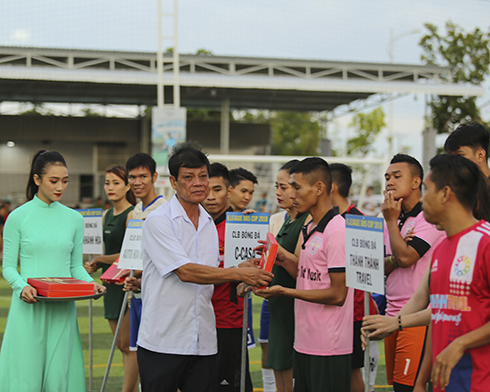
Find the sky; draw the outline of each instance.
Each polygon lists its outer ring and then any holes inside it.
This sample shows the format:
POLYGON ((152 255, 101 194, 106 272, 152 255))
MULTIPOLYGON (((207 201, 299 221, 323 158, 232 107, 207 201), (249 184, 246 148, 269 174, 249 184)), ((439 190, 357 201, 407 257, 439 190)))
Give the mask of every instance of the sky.
MULTIPOLYGON (((410 1, 388 0, 363 1, 359 0, 295 0, 210 0, 204 1, 178 0, 179 36, 179 53, 193 53, 201 47, 219 55, 332 60, 370 62, 389 62, 388 45, 391 31, 396 37, 417 29, 419 33, 402 36, 393 43, 393 55, 395 63, 420 64, 421 51, 417 44, 424 32, 424 23, 428 22, 443 28, 448 19, 470 32, 476 27, 488 32, 490 24, 490 0, 414 0, 410 1)), ((4 0, 0 4, 0 45, 110 50, 157 51, 157 0, 42 0, 18 0, 9 2, 4 0)), ((411 153, 420 159, 425 97, 421 95, 406 97, 393 102, 393 117, 396 148, 409 147, 411 153)), ((342 116, 329 125, 329 135, 340 150, 350 133, 348 127, 350 116, 342 116)), ((163 17, 164 35, 172 32, 173 26, 171 17, 163 17)), ((377 143, 378 154, 386 150, 385 133, 377 143)), ((172 0, 162 0, 166 11, 172 12, 172 0)), ((483 119, 490 120, 490 104, 483 111, 483 119)), ((486 104, 490 99, 488 94, 478 102, 486 104)), ((164 41, 164 48, 173 46, 172 41, 164 41)), ((384 105, 385 113, 389 112, 389 105, 384 105)))

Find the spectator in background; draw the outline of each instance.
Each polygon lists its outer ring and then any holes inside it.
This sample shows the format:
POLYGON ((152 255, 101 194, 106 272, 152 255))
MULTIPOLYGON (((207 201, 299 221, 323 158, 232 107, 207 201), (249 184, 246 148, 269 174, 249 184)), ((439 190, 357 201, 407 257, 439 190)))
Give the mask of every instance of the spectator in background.
POLYGON ((95 203, 94 203, 92 208, 103 208, 103 199, 100 195, 95 201, 95 203))
POLYGON ((262 194, 262 198, 256 202, 255 206, 255 210, 258 212, 266 212, 270 213, 272 207, 270 203, 267 199, 267 192, 263 192, 262 194))
POLYGON ((2 201, 2 205, 0 209, 0 215, 4 218, 5 222, 7 218, 11 211, 11 202, 9 199, 5 199, 2 201))
POLYGON ((379 212, 378 207, 379 209, 379 204, 376 198, 373 194, 373 189, 370 185, 366 190, 366 195, 364 198, 361 209, 365 212, 366 215, 371 216, 376 216, 377 212, 379 212))

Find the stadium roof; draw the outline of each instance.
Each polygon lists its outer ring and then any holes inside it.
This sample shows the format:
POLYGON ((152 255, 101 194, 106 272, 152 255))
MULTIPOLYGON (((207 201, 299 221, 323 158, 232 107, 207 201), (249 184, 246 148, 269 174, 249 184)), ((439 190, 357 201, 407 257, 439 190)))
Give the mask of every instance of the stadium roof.
MULTIPOLYGON (((330 111, 341 105, 364 99, 374 94, 428 94, 462 96, 481 96, 486 92, 479 86, 457 84, 449 82, 449 70, 443 67, 378 63, 370 63, 268 58, 234 57, 207 55, 180 55, 180 65, 181 105, 185 107, 220 108, 224 99, 229 99, 231 107, 237 109, 253 109, 316 111, 330 111)), ((0 101, 55 102, 144 105, 155 106, 157 99, 156 86, 157 78, 155 53, 148 53, 17 47, 0 47, 0 101)), ((164 61, 164 77, 166 102, 172 102, 173 67, 171 54, 166 54, 164 61)))

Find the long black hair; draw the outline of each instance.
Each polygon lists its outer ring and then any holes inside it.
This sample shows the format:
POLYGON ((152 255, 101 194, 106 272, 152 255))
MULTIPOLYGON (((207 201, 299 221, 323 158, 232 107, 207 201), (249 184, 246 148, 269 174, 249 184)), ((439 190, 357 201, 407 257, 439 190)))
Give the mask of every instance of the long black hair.
POLYGON ((61 165, 67 167, 64 157, 60 153, 56 151, 41 150, 36 153, 32 159, 30 172, 26 189, 26 197, 27 201, 32 200, 37 193, 39 188, 34 181, 34 175, 38 175, 40 178, 46 173, 48 166, 53 165, 61 165))

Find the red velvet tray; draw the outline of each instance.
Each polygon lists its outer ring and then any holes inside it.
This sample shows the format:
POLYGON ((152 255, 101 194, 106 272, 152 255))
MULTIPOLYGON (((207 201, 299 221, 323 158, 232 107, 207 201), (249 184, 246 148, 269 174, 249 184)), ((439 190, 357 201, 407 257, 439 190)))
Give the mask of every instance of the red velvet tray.
POLYGON ((103 293, 98 293, 96 294, 88 295, 84 296, 68 297, 47 297, 36 295, 33 297, 39 301, 52 302, 74 301, 90 299, 97 299, 103 296, 103 293))
MULTIPOLYGON (((269 233, 267 235, 266 241, 261 257, 259 266, 266 271, 271 272, 274 262, 275 262, 278 250, 278 244, 273 234, 269 233)), ((262 289, 266 289, 266 285, 259 288, 262 289)))
POLYGON ((94 294, 94 289, 89 290, 71 291, 67 290, 63 291, 54 291, 42 289, 37 288, 37 294, 40 296, 54 298, 59 297, 57 298, 72 297, 78 297, 90 295, 94 294))
POLYGON ((87 282, 69 277, 42 277, 38 278, 28 278, 27 283, 37 289, 41 289, 53 291, 72 291, 93 290, 94 284, 90 282, 87 282))
POLYGON ((120 278, 122 277, 120 276, 130 271, 127 269, 120 269, 118 268, 118 264, 119 258, 101 275, 100 279, 104 282, 113 283, 120 283, 124 282, 125 278, 126 277, 120 278))

